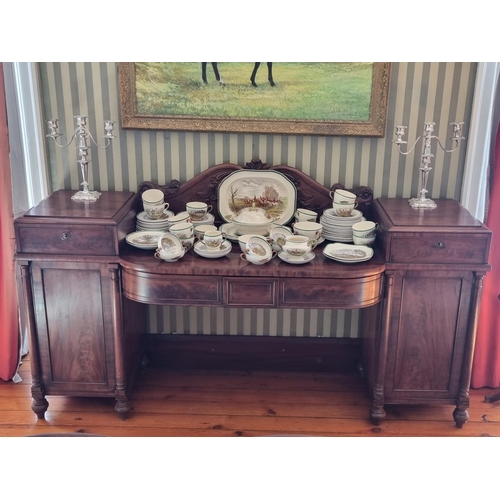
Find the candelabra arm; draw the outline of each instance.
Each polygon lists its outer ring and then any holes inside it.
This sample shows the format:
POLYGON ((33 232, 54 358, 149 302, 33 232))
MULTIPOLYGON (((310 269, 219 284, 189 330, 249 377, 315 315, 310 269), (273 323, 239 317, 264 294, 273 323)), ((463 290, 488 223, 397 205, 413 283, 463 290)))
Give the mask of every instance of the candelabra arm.
POLYGON ((106 138, 106 142, 105 146, 99 146, 98 144, 90 132, 86 132, 88 136, 98 149, 105 149, 110 145, 111 141, 111 139, 110 138, 106 138))
MULTIPOLYGON (((63 145, 58 143, 57 140, 57 136, 56 136, 52 134, 47 134, 46 137, 49 138, 53 138, 54 142, 58 147, 63 148, 67 147, 72 143, 76 136, 77 130, 79 129, 75 129, 71 138, 67 144, 63 145)), ((60 136, 61 134, 57 135, 60 136)))
POLYGON ((398 146, 398 152, 403 155, 407 155, 411 153, 419 141, 422 137, 423 136, 419 136, 416 140, 414 144, 411 149, 406 151, 407 152, 402 152, 401 150, 401 146, 400 144, 396 145, 398 146))
POLYGON ((447 153, 450 153, 454 151, 458 148, 460 141, 460 139, 452 139, 452 141, 456 141, 456 145, 450 149, 449 150, 444 147, 437 136, 433 136, 433 138, 435 138, 438 144, 443 151, 447 153))

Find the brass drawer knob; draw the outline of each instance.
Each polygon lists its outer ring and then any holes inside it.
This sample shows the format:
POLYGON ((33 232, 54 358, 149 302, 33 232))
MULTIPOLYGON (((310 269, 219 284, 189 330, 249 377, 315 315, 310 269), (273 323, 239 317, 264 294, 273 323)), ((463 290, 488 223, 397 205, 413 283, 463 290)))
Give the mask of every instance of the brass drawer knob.
POLYGON ((438 241, 434 243, 434 247, 440 249, 445 248, 445 243, 443 242, 438 241))
POLYGON ((71 232, 63 232, 61 235, 61 240, 68 240, 71 236, 71 232))

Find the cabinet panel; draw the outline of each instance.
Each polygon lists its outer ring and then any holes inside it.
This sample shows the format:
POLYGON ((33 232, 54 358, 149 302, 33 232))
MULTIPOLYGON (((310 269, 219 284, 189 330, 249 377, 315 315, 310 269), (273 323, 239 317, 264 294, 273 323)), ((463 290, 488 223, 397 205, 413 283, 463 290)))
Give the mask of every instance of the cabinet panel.
POLYGON ((421 273, 399 272, 395 281, 394 304, 388 356, 387 401, 394 397, 408 399, 416 398, 447 399, 457 397, 459 387, 461 367, 464 351, 471 286, 472 275, 449 272, 433 273, 421 273))
POLYGON ((264 279, 247 277, 249 278, 224 278, 225 304, 229 306, 240 307, 277 307, 277 291, 278 279, 264 279))
POLYGON ((42 374, 45 386, 49 393, 63 393, 68 390, 74 393, 86 393, 90 391, 109 392, 114 390, 114 362, 111 309, 109 288, 104 291, 103 286, 109 286, 109 278, 106 274, 107 267, 93 264, 43 263, 32 263, 33 292, 36 306, 36 323, 39 339, 42 374))

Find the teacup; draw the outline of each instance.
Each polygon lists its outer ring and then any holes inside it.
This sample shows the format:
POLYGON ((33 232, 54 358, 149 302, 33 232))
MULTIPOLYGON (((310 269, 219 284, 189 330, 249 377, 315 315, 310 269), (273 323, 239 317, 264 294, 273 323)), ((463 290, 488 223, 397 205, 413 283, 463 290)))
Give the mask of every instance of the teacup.
POLYGON ((339 203, 333 202, 332 205, 334 211, 337 216, 343 217, 347 217, 351 216, 352 212, 357 206, 357 202, 351 203, 339 203))
POLYGON ((225 235, 221 232, 217 230, 212 230, 210 231, 206 231, 203 238, 202 242, 205 246, 207 250, 215 251, 220 249, 223 243, 226 239, 225 235))
POLYGON ((255 235, 249 234, 245 234, 238 237, 238 241, 240 248, 243 253, 246 252, 246 246, 248 239, 254 236, 255 235))
POLYGON ((199 221, 204 219, 207 213, 212 210, 212 206, 207 204, 203 202, 198 202, 194 201, 186 203, 186 210, 193 221, 199 221))
POLYGON ((186 222, 190 222, 189 214, 186 213, 188 212, 183 212, 168 218, 168 227, 169 229, 174 225, 178 223, 186 222))
POLYGON ((174 235, 181 239, 186 239, 190 238, 194 236, 194 225, 190 222, 180 222, 182 223, 177 223, 173 225, 169 228, 169 232, 174 235))
POLYGON ((204 224, 206 225, 199 225, 194 227, 194 233, 197 238, 201 241, 203 239, 205 232, 209 231, 213 231, 217 230, 216 226, 208 224, 204 224))
POLYGON ((302 235, 308 237, 309 239, 316 240, 320 238, 322 233, 323 228, 322 224, 315 222, 303 221, 293 223, 293 230, 295 234, 302 235))
POLYGON ((357 236, 353 234, 353 243, 356 245, 372 246, 376 238, 376 236, 365 237, 357 236))
POLYGON ((186 238, 187 239, 180 238, 180 240, 186 252, 190 250, 193 246, 195 241, 195 237, 193 236, 194 237, 186 238))
POLYGON ((260 235, 250 235, 246 242, 245 252, 241 254, 240 258, 257 265, 261 265, 266 263, 273 259, 278 253, 274 250, 273 250, 271 245, 266 238, 260 235))
POLYGON ((307 221, 308 222, 316 222, 318 214, 314 211, 302 208, 300 208, 296 210, 295 214, 295 218, 297 222, 307 221))
POLYGON ((156 257, 155 258, 169 262, 173 262, 178 260, 183 257, 186 251, 187 251, 184 247, 181 251, 171 252, 167 251, 164 249, 157 249, 154 255, 156 257))
POLYGON ((240 256, 241 259, 256 265, 261 265, 265 264, 274 258, 277 254, 278 253, 274 250, 273 250, 271 255, 269 256, 260 256, 255 254, 249 253, 241 253, 240 256))
POLYGON ((143 203, 144 210, 149 218, 155 220, 166 217, 164 213, 168 208, 169 204, 167 203, 155 204, 151 204, 143 203))
POLYGON ((295 235, 286 236, 285 244, 282 246, 282 250, 291 258, 301 259, 306 255, 311 252, 315 245, 315 241, 311 240, 307 237, 302 235, 295 235))
POLYGON ((378 228, 378 223, 370 221, 363 221, 355 223, 352 227, 353 236, 364 237, 374 237, 378 228))
POLYGON ((164 194, 161 190, 157 189, 148 189, 142 193, 142 199, 143 203, 152 204, 162 204, 164 201, 164 194))
POLYGON ((353 193, 349 191, 341 189, 337 189, 335 190, 330 192, 330 196, 335 203, 344 204, 351 204, 355 203, 357 196, 353 193))

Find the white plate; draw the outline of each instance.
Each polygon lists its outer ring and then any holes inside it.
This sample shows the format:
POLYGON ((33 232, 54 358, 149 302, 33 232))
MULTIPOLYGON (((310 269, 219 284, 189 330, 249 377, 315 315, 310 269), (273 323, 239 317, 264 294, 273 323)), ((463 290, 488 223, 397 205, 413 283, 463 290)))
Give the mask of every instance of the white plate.
POLYGON ((361 245, 353 245, 341 243, 331 243, 324 248, 323 253, 328 258, 345 263, 349 263, 362 262, 368 260, 372 257, 374 252, 372 248, 361 245))
POLYGON ((158 241, 161 236, 166 233, 163 231, 135 231, 137 232, 129 233, 126 237, 126 241, 131 245, 137 248, 144 249, 156 249, 158 245, 158 241))
POLYGON ((295 215, 297 195, 295 186, 287 177, 279 172, 243 169, 231 173, 220 183, 218 191, 218 210, 223 220, 230 222, 234 214, 243 208, 251 206, 251 201, 255 199, 267 198, 269 201, 267 206, 257 205, 257 208, 262 208, 278 224, 287 224, 295 215), (236 193, 234 199, 237 203, 237 207, 233 207, 233 199, 230 193, 236 193), (243 203, 243 199, 249 200, 247 204, 243 203))
POLYGON ((315 253, 311 252, 301 257, 290 257, 286 252, 282 251, 278 253, 278 256, 281 260, 290 264, 303 264, 307 263, 311 261, 315 258, 315 253))
POLYGON ((174 213, 168 210, 165 210, 163 216, 159 219, 153 219, 148 216, 145 211, 139 212, 136 216, 136 217, 139 221, 148 223, 149 224, 159 224, 163 223, 170 217, 174 215, 174 213))
POLYGON ((205 246, 202 242, 196 242, 193 248, 195 253, 203 257, 208 258, 219 258, 224 256, 231 252, 232 246, 231 241, 223 241, 220 250, 214 251, 216 250, 207 250, 205 246))

